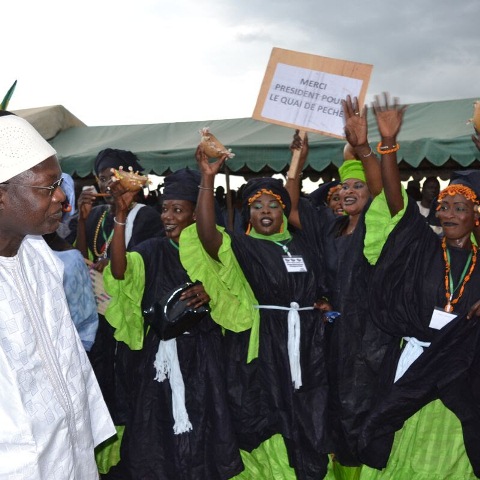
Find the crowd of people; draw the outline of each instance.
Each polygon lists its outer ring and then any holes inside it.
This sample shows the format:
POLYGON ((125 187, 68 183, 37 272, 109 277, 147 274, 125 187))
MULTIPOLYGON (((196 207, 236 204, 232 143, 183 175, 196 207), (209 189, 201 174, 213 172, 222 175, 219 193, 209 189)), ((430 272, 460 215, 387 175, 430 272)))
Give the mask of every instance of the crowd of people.
MULTIPOLYGON (((480 271, 477 265, 477 245, 480 238, 480 170, 456 170, 443 191, 436 177, 427 177, 418 198, 403 188, 398 167, 399 138, 406 108, 385 96, 376 98, 372 108, 380 136, 377 147, 368 140, 367 108, 348 96, 343 102, 346 144, 338 179, 324 184, 307 196, 301 190, 301 174, 309 155, 308 136, 296 131, 289 149, 300 154, 298 168, 290 170, 285 181, 268 177, 251 178, 234 196, 235 210, 226 209, 224 193, 214 182, 228 156, 209 159, 201 143, 193 154, 196 164, 167 175, 156 205, 148 204, 141 188, 128 188, 114 173, 119 170, 144 171, 137 157, 131 152, 108 147, 97 154, 94 165, 97 187, 87 187, 75 198, 73 179, 62 172, 54 150, 28 122, 9 112, 0 111, 0 360, 2 367, 0 398, 0 479, 235 480, 463 480, 480 478, 480 271)), ((475 131, 472 145, 480 150, 480 133, 475 131)))

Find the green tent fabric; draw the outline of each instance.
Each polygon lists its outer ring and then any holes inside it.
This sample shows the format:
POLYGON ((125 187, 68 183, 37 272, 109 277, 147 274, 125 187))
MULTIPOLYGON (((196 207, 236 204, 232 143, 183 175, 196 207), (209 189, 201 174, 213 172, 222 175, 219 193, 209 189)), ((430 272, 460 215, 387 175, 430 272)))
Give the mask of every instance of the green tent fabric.
MULTIPOLYGON (((287 171, 291 156, 289 148, 294 131, 285 127, 254 120, 250 118, 139 125, 75 127, 59 132, 50 142, 57 151, 63 170, 69 174, 84 177, 92 174, 94 158, 99 151, 108 147, 130 150, 137 154, 146 172, 161 175, 188 166, 195 166, 194 153, 200 139, 199 129, 208 126, 218 139, 235 153, 235 157, 227 161, 230 172, 237 174, 274 173, 287 171)), ((408 172, 418 169, 456 168, 477 166, 480 156, 471 139, 473 127, 466 122, 472 115, 475 98, 413 104, 409 105, 399 137, 401 147, 398 155, 401 169, 408 172)), ((309 133, 310 152, 306 173, 335 171, 342 161, 344 141, 321 135, 309 133)), ((369 109, 369 137, 373 147, 379 139, 373 112, 369 109)))

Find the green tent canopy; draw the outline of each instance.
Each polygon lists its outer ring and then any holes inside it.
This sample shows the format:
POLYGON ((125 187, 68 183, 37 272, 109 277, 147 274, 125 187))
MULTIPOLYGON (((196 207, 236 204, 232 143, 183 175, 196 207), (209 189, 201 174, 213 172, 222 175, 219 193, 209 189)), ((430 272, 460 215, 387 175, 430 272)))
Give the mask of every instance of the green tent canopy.
MULTIPOLYGON (((130 150, 137 154, 146 172, 161 175, 186 166, 195 166, 194 153, 200 139, 199 129, 206 127, 225 145, 235 153, 235 157, 227 161, 231 173, 245 175, 286 172, 291 158, 289 147, 294 133, 292 129, 247 118, 233 119, 155 124, 112 126, 74 126, 60 131, 49 141, 57 151, 63 170, 73 176, 84 177, 92 175, 94 158, 99 151, 107 147, 130 150)), ((480 154, 471 139, 474 127, 466 122, 472 115, 475 98, 411 104, 407 109, 399 137, 400 149, 398 154, 402 176, 407 178, 414 172, 422 171, 426 175, 434 174, 446 178, 453 169, 479 166, 480 154)), ((310 151, 305 173, 315 180, 335 176, 343 157, 344 141, 321 135, 309 133, 310 151)), ((374 149, 379 137, 372 110, 369 108, 369 138, 374 149)))

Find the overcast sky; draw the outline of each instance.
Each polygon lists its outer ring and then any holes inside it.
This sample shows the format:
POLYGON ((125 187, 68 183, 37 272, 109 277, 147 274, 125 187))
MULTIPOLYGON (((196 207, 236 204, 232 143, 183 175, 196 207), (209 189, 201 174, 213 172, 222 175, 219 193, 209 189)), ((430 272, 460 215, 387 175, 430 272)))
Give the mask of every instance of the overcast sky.
POLYGON ((15 79, 19 82, 9 106, 11 110, 61 104, 89 126, 100 125, 158 123, 248 117, 252 115, 268 61, 273 47, 370 64, 374 66, 367 97, 370 102, 375 94, 388 91, 405 103, 452 99, 480 97, 480 0, 363 0, 326 1, 318 0, 172 0, 83 0, 79 2, 60 0, 15 0, 1 6, 3 38, 0 83, 0 101, 15 79))

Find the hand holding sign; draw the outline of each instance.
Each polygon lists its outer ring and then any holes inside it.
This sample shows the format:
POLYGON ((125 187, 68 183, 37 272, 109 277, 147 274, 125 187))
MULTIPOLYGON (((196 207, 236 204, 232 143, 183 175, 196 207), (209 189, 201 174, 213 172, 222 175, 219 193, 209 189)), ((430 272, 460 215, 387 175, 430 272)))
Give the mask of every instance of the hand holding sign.
POLYGON ((302 170, 307 158, 309 149, 307 132, 301 131, 297 129, 294 136, 290 149, 292 152, 292 158, 289 169, 287 174, 287 178, 296 179, 302 170))

